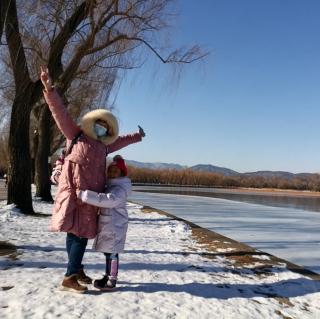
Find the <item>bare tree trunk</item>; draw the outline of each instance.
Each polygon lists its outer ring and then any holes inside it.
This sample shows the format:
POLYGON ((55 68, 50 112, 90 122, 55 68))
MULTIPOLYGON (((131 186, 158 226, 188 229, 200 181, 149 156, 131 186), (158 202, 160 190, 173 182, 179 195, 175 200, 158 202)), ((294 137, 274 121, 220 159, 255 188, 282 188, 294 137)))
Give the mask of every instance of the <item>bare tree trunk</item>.
POLYGON ((10 162, 8 174, 8 204, 14 203, 23 213, 28 214, 34 213, 32 205, 31 188, 31 165, 29 145, 29 136, 30 116, 31 108, 36 86, 31 82, 21 39, 19 31, 19 27, 17 15, 16 2, 12 0, 2 0, 2 9, 5 13, 5 25, 6 35, 15 83, 15 88, 16 92, 12 107, 9 141, 9 158, 10 162))
POLYGON ((26 89, 18 94, 15 99, 12 108, 9 141, 9 159, 10 163, 8 173, 8 204, 14 203, 23 213, 28 214, 34 213, 32 204, 31 185, 31 163, 29 145, 29 134, 25 132, 29 132, 30 116, 30 102, 29 104, 30 96, 30 87, 26 87, 26 89))
POLYGON ((53 200, 51 193, 50 172, 49 170, 48 159, 50 155, 50 134, 51 114, 49 108, 44 105, 41 109, 38 124, 38 144, 35 150, 35 173, 36 195, 37 197, 41 197, 41 199, 45 201, 52 202, 53 200))
POLYGON ((5 20, 5 14, 4 5, 2 1, 0 1, 0 43, 2 43, 2 41, 1 41, 4 28, 5 20))

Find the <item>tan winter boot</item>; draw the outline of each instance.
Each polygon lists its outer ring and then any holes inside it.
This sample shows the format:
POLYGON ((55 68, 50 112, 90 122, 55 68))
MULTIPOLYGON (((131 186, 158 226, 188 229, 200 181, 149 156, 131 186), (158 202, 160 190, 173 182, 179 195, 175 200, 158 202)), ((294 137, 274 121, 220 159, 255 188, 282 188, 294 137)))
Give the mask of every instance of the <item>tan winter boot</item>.
POLYGON ((83 293, 87 291, 88 290, 86 286, 83 286, 79 284, 77 278, 78 278, 78 274, 74 274, 70 276, 65 276, 61 285, 61 290, 66 291, 68 291, 78 293, 83 293))
POLYGON ((79 270, 77 279, 80 284, 92 284, 92 278, 91 278, 85 274, 84 270, 83 269, 83 268, 79 270))

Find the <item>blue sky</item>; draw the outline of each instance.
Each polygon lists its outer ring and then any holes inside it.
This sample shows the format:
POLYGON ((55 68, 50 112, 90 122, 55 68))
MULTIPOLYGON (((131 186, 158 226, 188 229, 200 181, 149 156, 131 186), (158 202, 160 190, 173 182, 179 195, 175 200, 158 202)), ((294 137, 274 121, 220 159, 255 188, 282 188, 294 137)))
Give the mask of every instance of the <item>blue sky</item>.
POLYGON ((228 167, 242 172, 260 170, 285 170, 295 172, 320 172, 320 18, 320 1, 272 0, 180 0, 180 14, 171 31, 171 43, 176 46, 198 44, 211 53, 204 61, 184 66, 178 84, 172 68, 151 57, 143 67, 129 72, 118 93, 116 103, 116 114, 119 118, 121 133, 132 132, 138 123, 145 128, 147 136, 142 143, 129 146, 120 153, 127 158, 147 162, 167 162, 191 165, 201 163, 228 167))

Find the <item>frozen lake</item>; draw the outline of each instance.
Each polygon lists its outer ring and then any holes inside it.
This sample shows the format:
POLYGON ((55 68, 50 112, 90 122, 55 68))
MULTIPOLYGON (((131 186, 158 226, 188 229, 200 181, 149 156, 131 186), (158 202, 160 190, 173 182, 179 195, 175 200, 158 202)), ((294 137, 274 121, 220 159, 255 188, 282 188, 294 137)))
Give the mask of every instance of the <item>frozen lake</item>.
POLYGON ((130 198, 130 200, 157 208, 195 223, 201 226, 264 251, 288 260, 299 265, 304 266, 320 274, 320 213, 315 211, 310 211, 288 207, 275 207, 218 198, 204 197, 184 195, 162 194, 139 192, 133 192, 130 198))

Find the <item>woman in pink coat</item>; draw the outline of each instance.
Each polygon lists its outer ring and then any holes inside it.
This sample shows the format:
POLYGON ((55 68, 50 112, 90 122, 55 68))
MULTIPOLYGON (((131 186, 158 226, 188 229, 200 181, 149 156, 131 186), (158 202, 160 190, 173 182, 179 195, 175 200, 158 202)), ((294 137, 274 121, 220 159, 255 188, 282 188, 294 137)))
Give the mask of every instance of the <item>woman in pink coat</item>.
POLYGON ((71 151, 65 158, 57 189, 50 227, 52 231, 58 231, 67 232, 66 245, 68 256, 68 267, 62 285, 62 289, 81 293, 86 291, 87 287, 79 283, 92 283, 91 279, 83 271, 82 261, 88 239, 94 238, 97 233, 97 224, 98 208, 83 202, 77 198, 77 191, 88 189, 97 192, 103 192, 106 182, 105 176, 106 156, 111 153, 133 143, 140 142, 145 135, 141 127, 138 133, 118 137, 118 123, 112 113, 104 109, 95 110, 86 114, 82 119, 80 128, 72 119, 61 98, 52 85, 47 70, 41 69, 41 80, 44 86, 44 96, 57 126, 67 139, 67 147, 76 139, 71 151))

